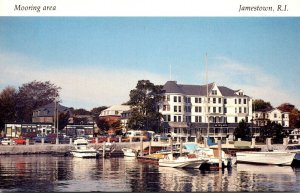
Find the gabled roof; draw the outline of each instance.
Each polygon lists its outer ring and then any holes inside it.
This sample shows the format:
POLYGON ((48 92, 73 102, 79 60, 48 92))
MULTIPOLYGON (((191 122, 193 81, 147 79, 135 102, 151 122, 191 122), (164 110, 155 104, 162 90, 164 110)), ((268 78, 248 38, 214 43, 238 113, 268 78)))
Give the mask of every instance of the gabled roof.
MULTIPOLYGON (((163 90, 165 90, 165 93, 178 93, 188 95, 193 95, 206 96, 207 94, 207 85, 189 85, 177 84, 177 82, 175 81, 167 81, 163 87, 163 90)), ((224 86, 217 86, 223 96, 238 96, 235 92, 235 91, 231 89, 224 86)), ((215 84, 216 83, 211 83, 209 84, 208 85, 208 92, 210 92, 213 87, 215 84)))
MULTIPOLYGON (((47 117, 48 116, 53 116, 54 114, 55 109, 55 105, 53 101, 52 103, 50 103, 34 110, 34 112, 38 111, 42 112, 37 116, 47 117)), ((59 104, 57 104, 57 108, 59 112, 67 112, 69 111, 71 113, 69 108, 61 105, 59 104)))

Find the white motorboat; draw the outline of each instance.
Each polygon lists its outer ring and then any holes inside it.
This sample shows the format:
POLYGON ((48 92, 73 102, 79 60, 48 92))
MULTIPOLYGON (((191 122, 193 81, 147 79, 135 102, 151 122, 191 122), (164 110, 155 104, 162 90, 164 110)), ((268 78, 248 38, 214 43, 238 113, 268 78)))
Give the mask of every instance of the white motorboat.
POLYGON ((236 153, 237 163, 247 163, 260 164, 279 165, 291 165, 296 153, 286 152, 282 151, 264 152, 254 152, 246 151, 244 152, 238 152, 236 153))
POLYGON ((124 154, 124 156, 131 157, 136 157, 137 155, 137 151, 133 149, 129 148, 122 148, 122 150, 124 154))
POLYGON ((96 149, 92 147, 88 147, 88 141, 86 139, 82 138, 79 138, 74 141, 74 150, 70 150, 72 151, 70 152, 74 157, 87 158, 96 158, 98 153, 96 149))
MULTIPOLYGON (((170 154, 166 154, 164 158, 159 160, 158 162, 159 166, 165 167, 182 168, 195 168, 199 169, 202 163, 206 162, 207 160, 195 157, 190 157, 188 154, 180 156, 177 157, 172 154, 174 153, 168 153, 170 154)), ((178 154, 177 152, 176 154, 178 154)))

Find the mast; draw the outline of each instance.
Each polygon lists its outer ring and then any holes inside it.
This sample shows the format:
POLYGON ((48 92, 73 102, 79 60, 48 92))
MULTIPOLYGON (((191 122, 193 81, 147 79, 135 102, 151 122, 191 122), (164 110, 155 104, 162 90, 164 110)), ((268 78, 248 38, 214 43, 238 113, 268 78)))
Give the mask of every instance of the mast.
POLYGON ((208 74, 207 59, 207 54, 206 52, 205 58, 206 74, 206 81, 207 89, 206 87, 207 91, 207 95, 206 106, 206 113, 208 126, 207 129, 207 141, 208 139, 210 126, 209 122, 209 118, 208 103, 209 98, 208 89, 208 74))

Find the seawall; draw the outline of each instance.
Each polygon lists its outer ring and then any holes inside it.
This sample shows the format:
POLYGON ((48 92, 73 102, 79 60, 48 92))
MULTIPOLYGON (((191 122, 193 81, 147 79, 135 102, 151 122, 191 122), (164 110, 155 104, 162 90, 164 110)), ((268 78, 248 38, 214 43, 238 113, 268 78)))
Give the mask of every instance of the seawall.
MULTIPOLYGON (((0 155, 9 155, 30 154, 63 154, 67 153, 74 148, 72 144, 50 144, 44 143, 46 144, 23 145, 0 145, 0 155)), ((115 143, 115 149, 121 151, 122 148, 126 147, 133 148, 138 150, 141 146, 140 142, 135 142, 129 143, 125 142, 127 143, 115 143)), ((88 145, 94 147, 97 149, 102 148, 103 144, 101 143, 97 143, 99 144, 90 144, 88 145)), ((143 144, 143 148, 147 147, 149 143, 145 142, 143 144)))

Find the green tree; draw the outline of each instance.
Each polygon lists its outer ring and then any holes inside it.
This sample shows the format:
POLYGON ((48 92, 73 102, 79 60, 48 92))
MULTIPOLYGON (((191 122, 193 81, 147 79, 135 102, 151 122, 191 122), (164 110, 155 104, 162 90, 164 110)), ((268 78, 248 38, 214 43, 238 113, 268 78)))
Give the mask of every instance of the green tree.
POLYGON ((251 137, 251 133, 249 124, 248 124, 243 120, 242 119, 239 123, 238 127, 236 129, 235 127, 234 133, 235 139, 240 138, 243 140, 247 140, 251 137))
POLYGON ((259 141, 265 142, 266 140, 266 138, 271 138, 273 139, 273 143, 282 143, 284 138, 288 136, 288 133, 285 131, 284 131, 282 126, 281 125, 274 122, 268 121, 266 125, 260 128, 260 137, 259 141))
POLYGON ((37 108, 53 102, 55 101, 53 100, 58 100, 59 102, 59 91, 61 88, 56 86, 49 81, 43 82, 34 80, 34 81, 27 83, 26 83, 19 87, 19 90, 16 97, 16 103, 17 117, 18 121, 23 122, 31 122, 32 114, 33 110, 37 108))
POLYGON ((269 103, 271 102, 265 102, 265 101, 261 99, 257 99, 253 101, 252 105, 252 109, 255 111, 260 111, 264 110, 271 109, 273 108, 271 104, 269 103))
POLYGON ((0 131, 3 131, 5 124, 5 123, 10 122, 14 122, 16 119, 16 97, 17 93, 15 88, 8 86, 1 91, 0 96, 0 131))
POLYGON ((108 108, 107 106, 99 106, 101 107, 96 107, 94 108, 90 111, 91 113, 94 117, 99 116, 102 111, 108 108))
POLYGON ((158 111, 158 107, 157 107, 159 103, 162 99, 162 94, 164 93, 162 85, 155 85, 148 80, 139 80, 136 86, 136 88, 130 91, 130 99, 127 103, 131 106, 132 112, 131 116, 129 119, 128 125, 130 129, 134 129, 149 130, 157 131, 159 129, 160 121, 162 115, 158 111))

